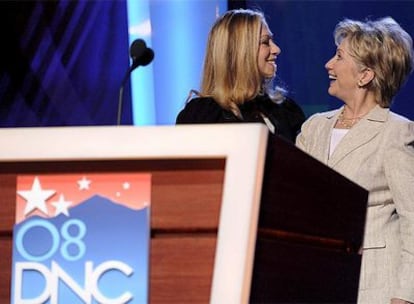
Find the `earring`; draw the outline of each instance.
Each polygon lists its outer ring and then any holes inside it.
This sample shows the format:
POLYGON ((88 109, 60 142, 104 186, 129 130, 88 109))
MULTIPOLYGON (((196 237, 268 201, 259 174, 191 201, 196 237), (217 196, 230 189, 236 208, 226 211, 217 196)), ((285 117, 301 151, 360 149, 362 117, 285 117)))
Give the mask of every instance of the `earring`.
POLYGON ((361 87, 360 88, 364 86, 364 85, 360 79, 357 84, 359 86, 357 87, 361 87))

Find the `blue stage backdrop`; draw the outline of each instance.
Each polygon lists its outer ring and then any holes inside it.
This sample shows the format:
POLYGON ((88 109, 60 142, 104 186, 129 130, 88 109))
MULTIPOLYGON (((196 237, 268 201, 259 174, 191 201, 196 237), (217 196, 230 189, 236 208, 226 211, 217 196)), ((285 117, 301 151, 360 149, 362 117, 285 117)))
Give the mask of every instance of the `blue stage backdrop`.
POLYGON ((186 98, 190 90, 199 88, 200 79, 206 42, 209 31, 216 18, 227 10, 227 0, 128 0, 130 42, 137 38, 142 38, 155 50, 155 58, 149 66, 141 67, 131 75, 133 103, 133 116, 135 125, 162 125, 175 123, 175 119, 178 112, 184 106, 186 98))
MULTIPOLYGON (((337 22, 345 17, 362 19, 366 17, 376 18, 389 15, 395 18, 414 37, 414 1, 342 1, 271 0, 263 1, 185 0, 46 0, 19 1, 0 1, 0 31, 2 39, 2 55, 0 59, 0 127, 100 125, 116 125, 117 119, 119 86, 130 63, 129 46, 135 38, 143 38, 156 54, 152 63, 133 72, 125 88, 121 124, 162 125, 174 124, 177 113, 183 107, 189 90, 199 88, 202 64, 208 31, 217 16, 223 14, 227 8, 258 8, 265 12, 277 42, 283 50, 278 60, 278 74, 280 83, 284 83, 292 96, 304 109, 307 115, 339 106, 340 102, 327 94, 328 78, 323 64, 335 53, 332 32, 337 22)), ((411 104, 414 94, 414 74, 397 97, 392 109, 414 120, 414 108, 411 104)))
POLYGON ((151 125, 173 124, 178 111, 183 107, 189 90, 198 87, 208 32, 216 17, 227 10, 227 0, 41 0, 23 1, 0 1, 0 30, 2 34, 2 52, 0 70, 0 127, 94 125, 117 125, 119 88, 130 63, 129 46, 134 39, 141 38, 155 51, 155 57, 152 63, 133 72, 131 76, 132 87, 127 81, 123 96, 121 124, 151 125))
MULTIPOLYGON (((129 64, 127 21, 127 14, 125 0, 115 1, 0 1, 0 28, 2 40, 2 53, 0 67, 0 126, 5 127, 36 126, 96 125, 110 125, 116 122, 118 91, 122 77, 129 64)), ((131 109, 131 101, 128 90, 126 90, 125 109, 131 109)), ((131 111, 126 110, 123 117, 128 124, 132 122, 131 111)))

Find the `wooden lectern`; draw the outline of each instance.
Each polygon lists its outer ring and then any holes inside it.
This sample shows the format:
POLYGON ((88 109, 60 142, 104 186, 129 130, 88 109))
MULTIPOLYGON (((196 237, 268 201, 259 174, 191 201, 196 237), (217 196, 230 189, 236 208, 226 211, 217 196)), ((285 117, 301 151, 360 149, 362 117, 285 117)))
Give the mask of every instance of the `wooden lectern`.
POLYGON ((152 174, 151 212, 150 303, 223 303, 227 304, 254 303, 347 303, 356 300, 360 261, 358 249, 362 241, 367 192, 278 137, 267 150, 268 135, 265 126, 258 124, 228 124, 224 125, 197 125, 153 127, 84 127, 0 129, 0 256, 0 303, 10 302, 11 247, 16 195, 16 175, 23 174, 94 172, 148 172, 152 174))
POLYGON ((255 258, 250 303, 356 303, 361 261, 359 250, 362 245, 368 195, 367 191, 280 138, 276 138, 268 150, 263 184, 255 258))
POLYGON ((0 303, 10 303, 12 228, 15 220, 16 176, 20 174, 68 173, 85 172, 147 172, 152 173, 151 213, 150 280, 149 298, 151 303, 248 303, 256 234, 258 213, 267 137, 267 129, 262 125, 251 124, 247 125, 235 125, 140 127, 121 126, 117 127, 77 127, 0 129, 0 303))

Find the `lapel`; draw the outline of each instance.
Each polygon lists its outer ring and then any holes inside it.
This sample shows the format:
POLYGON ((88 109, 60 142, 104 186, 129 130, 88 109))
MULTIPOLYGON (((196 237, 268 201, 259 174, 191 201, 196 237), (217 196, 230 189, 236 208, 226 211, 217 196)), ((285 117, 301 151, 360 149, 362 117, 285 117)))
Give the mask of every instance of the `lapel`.
MULTIPOLYGON (((381 108, 378 104, 361 120, 352 128, 349 131, 340 142, 337 146, 331 157, 328 161, 328 166, 333 167, 345 157, 350 153, 359 147, 365 144, 371 140, 380 132, 384 125, 386 121, 388 116, 389 110, 388 108, 381 108)), ((336 119, 340 112, 339 112, 335 114, 336 119)))
POLYGON ((339 108, 339 109, 328 112, 326 116, 325 117, 326 119, 324 127, 321 128, 320 133, 319 135, 318 133, 318 140, 320 140, 320 145, 319 143, 318 150, 319 150, 318 154, 320 157, 320 159, 323 163, 328 164, 329 158, 329 153, 331 136, 331 132, 334 127, 335 124, 339 115, 342 111, 343 107, 339 108))

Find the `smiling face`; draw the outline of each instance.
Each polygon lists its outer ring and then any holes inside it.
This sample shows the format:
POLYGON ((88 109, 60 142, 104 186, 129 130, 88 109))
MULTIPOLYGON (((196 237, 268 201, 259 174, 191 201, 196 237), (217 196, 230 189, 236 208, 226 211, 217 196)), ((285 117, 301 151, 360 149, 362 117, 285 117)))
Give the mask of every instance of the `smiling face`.
POLYGON ((261 74, 264 78, 271 78, 275 76, 277 68, 276 61, 275 63, 277 57, 281 52, 280 48, 273 42, 272 37, 273 37, 267 26, 263 25, 261 30, 260 43, 258 55, 258 67, 261 74))
POLYGON ((350 55, 348 43, 345 38, 338 47, 335 55, 326 63, 325 67, 329 73, 330 85, 328 91, 329 94, 338 98, 345 102, 354 98, 359 87, 358 82, 361 76, 361 70, 354 58, 350 55))

